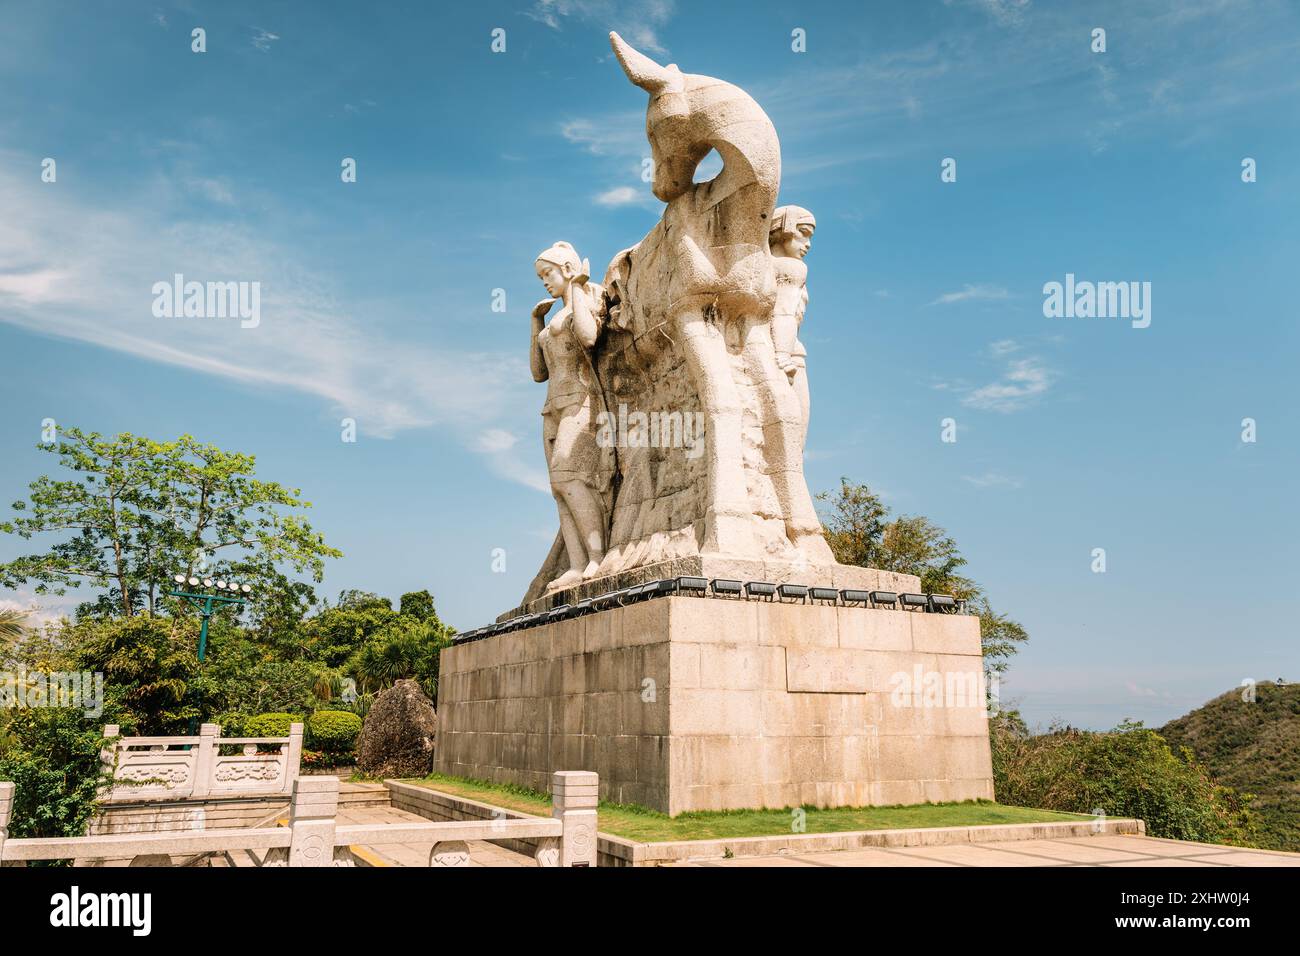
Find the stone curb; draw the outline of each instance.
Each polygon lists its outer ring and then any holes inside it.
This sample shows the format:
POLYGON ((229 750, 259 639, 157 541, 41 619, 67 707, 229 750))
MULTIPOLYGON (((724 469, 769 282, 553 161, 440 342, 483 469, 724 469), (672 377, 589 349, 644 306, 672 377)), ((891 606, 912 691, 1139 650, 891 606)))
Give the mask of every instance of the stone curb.
MULTIPOLYGON (((1104 835, 1145 835, 1145 823, 1139 819, 1118 818, 1099 821, 1090 820, 840 832, 643 843, 601 832, 598 836, 598 866, 657 866, 690 860, 786 855, 877 847, 888 848, 992 843, 1039 839, 1062 839, 1104 835)), ((434 819, 489 818, 495 813, 511 818, 524 818, 537 815, 510 810, 413 782, 387 780, 395 806, 434 819), (458 813, 460 817, 430 816, 434 814, 458 813)), ((508 841, 523 844, 530 841, 508 841)), ((519 852, 532 852, 521 847, 519 852)))

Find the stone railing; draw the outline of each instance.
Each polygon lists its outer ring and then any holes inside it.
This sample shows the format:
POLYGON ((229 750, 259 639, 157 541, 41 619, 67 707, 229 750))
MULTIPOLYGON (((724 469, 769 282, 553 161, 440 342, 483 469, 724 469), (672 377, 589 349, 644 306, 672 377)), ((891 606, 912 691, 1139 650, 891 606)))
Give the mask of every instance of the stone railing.
POLYGON ((558 772, 553 775, 553 817, 420 823, 337 825, 339 778, 322 776, 297 778, 293 783, 288 826, 277 827, 76 837, 7 839, 7 833, 16 785, 0 781, 0 865, 24 865, 29 861, 57 859, 94 860, 133 860, 132 865, 172 865, 177 857, 252 851, 261 866, 355 866, 351 847, 392 844, 430 844, 429 866, 468 866, 471 860, 467 841, 536 840, 535 856, 539 866, 595 866, 598 775, 590 772, 558 772))
POLYGON ((303 723, 293 723, 287 738, 221 738, 219 724, 202 724, 199 736, 153 737, 121 737, 117 725, 107 725, 103 733, 108 742, 100 756, 104 764, 112 769, 112 784, 104 789, 100 802, 119 803, 147 800, 280 794, 288 797, 299 774, 303 740, 303 723))

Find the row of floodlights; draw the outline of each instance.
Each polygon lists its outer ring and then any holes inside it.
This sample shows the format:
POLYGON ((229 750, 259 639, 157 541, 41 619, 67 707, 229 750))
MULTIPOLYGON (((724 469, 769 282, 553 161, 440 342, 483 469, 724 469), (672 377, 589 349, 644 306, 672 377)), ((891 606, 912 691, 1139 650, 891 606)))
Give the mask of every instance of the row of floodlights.
POLYGON ((251 593, 252 589, 248 584, 240 585, 234 582, 228 582, 222 579, 200 578, 193 576, 188 577, 180 573, 173 575, 173 581, 182 585, 187 584, 192 587, 197 587, 201 584, 204 588, 215 588, 220 590, 246 594, 251 593))
POLYGON ((594 612, 628 605, 638 601, 666 595, 713 596, 723 598, 746 598, 770 601, 829 604, 878 608, 884 607, 918 612, 955 614, 966 612, 965 602, 946 594, 901 593, 875 590, 840 589, 792 584, 782 584, 696 577, 679 577, 653 581, 582 600, 573 605, 565 604, 546 611, 518 616, 505 621, 464 632, 454 639, 453 643, 463 643, 594 612))

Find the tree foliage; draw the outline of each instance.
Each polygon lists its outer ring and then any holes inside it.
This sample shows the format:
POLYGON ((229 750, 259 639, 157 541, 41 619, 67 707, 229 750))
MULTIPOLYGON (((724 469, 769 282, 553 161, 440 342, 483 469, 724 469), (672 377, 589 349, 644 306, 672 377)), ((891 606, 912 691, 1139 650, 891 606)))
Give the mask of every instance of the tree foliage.
POLYGON ((968 563, 947 531, 923 516, 890 517, 890 510, 866 484, 853 484, 843 477, 838 492, 818 494, 818 499, 830 505, 821 516, 830 549, 839 563, 873 568, 918 576, 924 592, 949 594, 968 602, 971 609, 979 616, 984 665, 989 674, 1002 674, 1019 645, 1029 640, 1025 628, 1005 614, 995 611, 980 586, 960 572, 968 563))
POLYGON ((1216 784, 1186 748, 1176 755, 1160 735, 1138 723, 1124 722, 1110 732, 1101 733, 1056 726, 1048 734, 1030 735, 1017 714, 1007 713, 992 721, 991 736, 995 792, 1000 803, 1114 817, 1135 817, 1145 820, 1150 835, 1163 838, 1250 845, 1256 837, 1245 799, 1232 790, 1216 784))
POLYGON ((75 669, 104 673, 104 682, 117 690, 121 707, 128 712, 140 736, 182 734, 189 719, 200 716, 200 702, 188 692, 198 664, 195 647, 184 620, 137 616, 132 618, 100 620, 91 618, 70 626, 67 636, 75 669))
POLYGON ((178 571, 233 578, 255 585, 259 596, 274 594, 284 582, 283 568, 321 580, 325 558, 341 556, 297 512, 309 506, 298 490, 253 478, 255 458, 183 437, 165 443, 126 433, 110 438, 70 427, 57 444, 37 446, 58 455, 59 463, 74 475, 66 478, 40 477, 29 485, 29 500, 14 502, 15 517, 0 523, 0 530, 30 539, 38 535, 62 536, 44 550, 0 564, 0 586, 14 587, 35 581, 37 593, 64 593, 69 586, 86 585, 101 592, 88 610, 101 615, 154 613, 162 598, 160 586, 178 571))
POLYGON ((397 612, 388 598, 360 590, 343 591, 336 606, 319 606, 309 582, 321 582, 326 559, 340 555, 300 515, 308 505, 299 491, 254 478, 254 458, 185 437, 167 443, 123 433, 112 439, 70 428, 54 451, 66 474, 37 478, 0 531, 42 541, 44 548, 0 565, 0 588, 34 583, 36 592, 61 594, 73 586, 93 593, 73 619, 28 629, 23 612, 0 611, 0 669, 92 671, 104 674, 105 714, 93 718, 76 709, 0 709, 0 778, 18 783, 15 835, 79 834, 92 812, 102 771, 99 760, 103 723, 117 723, 130 734, 166 736, 185 733, 191 721, 216 719, 238 735, 261 736, 258 714, 309 715, 331 709, 314 723, 316 737, 329 743, 332 759, 347 760, 346 749, 371 696, 337 700, 345 684, 375 692, 409 676, 435 694, 439 653, 454 632, 440 621, 428 590, 403 593, 397 612), (210 618, 205 663, 196 659, 200 620, 190 603, 164 595, 175 572, 252 584, 254 598, 249 606, 219 605, 210 618))

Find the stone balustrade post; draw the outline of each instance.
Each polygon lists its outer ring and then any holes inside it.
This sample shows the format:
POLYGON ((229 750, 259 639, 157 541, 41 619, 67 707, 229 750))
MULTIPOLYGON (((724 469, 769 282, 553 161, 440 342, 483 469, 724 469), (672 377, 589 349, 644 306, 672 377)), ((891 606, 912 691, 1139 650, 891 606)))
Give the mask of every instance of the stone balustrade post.
POLYGON ((4 845, 8 836, 8 830, 11 817, 15 791, 15 784, 11 782, 0 782, 0 861, 3 860, 4 845))
POLYGON ((216 758, 218 751, 217 742, 220 732, 220 725, 213 723, 203 723, 200 728, 200 733, 195 760, 194 773, 190 795, 196 797, 208 796, 214 788, 213 776, 216 765, 216 758))
POLYGON ((98 796, 101 801, 110 799, 113 791, 116 768, 118 741, 120 734, 120 726, 114 724, 104 725, 103 734, 105 742, 100 752, 100 763, 104 770, 105 776, 98 789, 98 796))
POLYGON ((324 867, 333 865, 339 788, 339 779, 334 776, 310 776, 296 778, 293 783, 290 816, 291 840, 288 865, 292 867, 324 867))
POLYGON ((597 853, 597 812, 599 780, 597 773, 586 771, 557 771, 552 775, 553 817, 560 819, 563 825, 559 851, 559 865, 563 867, 595 866, 597 853))
POLYGON ((289 738, 288 750, 285 762, 285 777, 284 792, 292 794, 295 781, 299 778, 302 751, 303 747, 304 724, 296 722, 291 724, 289 738))

